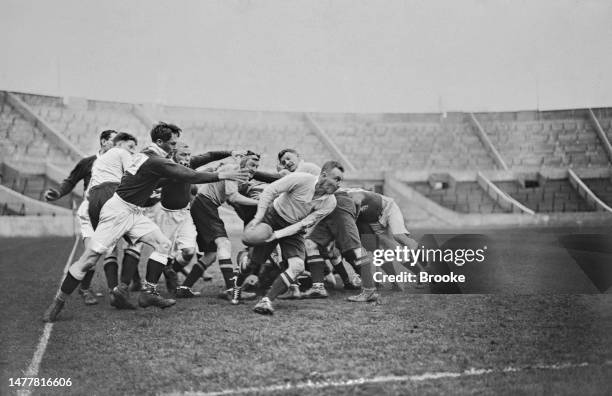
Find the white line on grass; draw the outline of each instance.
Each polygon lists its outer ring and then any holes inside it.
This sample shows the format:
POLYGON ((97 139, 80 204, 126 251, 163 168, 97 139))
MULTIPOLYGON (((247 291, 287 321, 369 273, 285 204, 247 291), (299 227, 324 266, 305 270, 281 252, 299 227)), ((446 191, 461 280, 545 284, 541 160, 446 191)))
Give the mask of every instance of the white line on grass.
MULTIPOLYGON (((230 389, 214 392, 175 392, 169 394, 173 395, 198 396, 218 396, 255 393, 257 394, 299 390, 304 389, 316 389, 342 387, 370 384, 379 384, 399 382, 419 382, 431 380, 476 376, 480 376, 497 373, 509 373, 533 370, 559 370, 598 365, 591 363, 555 363, 557 364, 539 365, 533 365, 518 367, 507 367, 499 369, 476 369, 472 368, 461 372, 443 372, 425 373, 418 375, 388 376, 342 380, 314 381, 310 381, 258 387, 240 388, 230 389)), ((612 361, 607 361, 600 365, 612 365, 612 361)))
MULTIPOLYGON (((46 323, 45 325, 36 350, 30 363, 24 374, 24 377, 37 377, 40 366, 53 329, 53 323, 46 323)), ((62 277, 59 286, 61 286, 61 283, 74 257, 79 241, 79 236, 77 235, 71 252, 65 264, 62 277)), ((18 395, 23 396, 29 396, 32 392, 32 388, 27 388, 22 390, 18 391, 18 395)))

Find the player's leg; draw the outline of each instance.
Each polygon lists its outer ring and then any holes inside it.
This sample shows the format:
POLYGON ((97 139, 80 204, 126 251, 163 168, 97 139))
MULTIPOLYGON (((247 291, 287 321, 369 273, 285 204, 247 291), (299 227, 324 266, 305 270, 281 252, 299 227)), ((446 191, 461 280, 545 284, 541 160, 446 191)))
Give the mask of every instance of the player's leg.
POLYGON ((131 240, 138 240, 143 243, 151 246, 154 250, 150 255, 147 262, 145 280, 143 284, 143 290, 139 296, 138 302, 141 307, 156 306, 162 308, 170 307, 177 302, 173 299, 168 299, 161 297, 157 290, 157 285, 161 277, 164 268, 168 262, 168 253, 171 247, 171 241, 167 238, 153 221, 143 215, 138 215, 135 224, 128 234, 131 240))
POLYGON ((108 201, 110 204, 104 207, 101 216, 101 221, 93 235, 88 247, 77 261, 71 265, 60 287, 60 289, 53 302, 44 314, 43 320, 49 322, 55 321, 59 313, 62 309, 68 296, 72 294, 86 274, 88 270, 92 269, 101 255, 105 253, 116 244, 118 239, 133 225, 133 215, 128 208, 117 203, 108 201))
POLYGON ((281 250, 284 261, 287 262, 288 268, 275 279, 270 289, 266 294, 254 307, 254 311, 260 314, 271 315, 274 311, 272 304, 276 297, 285 292, 296 280, 299 275, 304 271, 305 265, 305 256, 306 254, 304 237, 300 234, 296 234, 281 239, 277 242, 281 245, 281 250))
POLYGON ((276 242, 272 242, 257 246, 255 246, 252 250, 251 256, 246 268, 239 268, 239 272, 235 278, 233 287, 232 288, 232 297, 230 302, 234 305, 237 305, 242 299, 242 289, 247 278, 252 275, 257 275, 262 265, 264 264, 276 247, 277 243, 276 242))

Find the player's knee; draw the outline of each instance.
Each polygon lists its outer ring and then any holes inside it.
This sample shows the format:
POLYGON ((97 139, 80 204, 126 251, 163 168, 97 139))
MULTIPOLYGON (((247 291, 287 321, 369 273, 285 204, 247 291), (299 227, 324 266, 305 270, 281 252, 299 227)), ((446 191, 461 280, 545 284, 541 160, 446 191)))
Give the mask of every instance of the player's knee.
POLYGON ((215 241, 217 248, 217 256, 219 260, 228 259, 232 258, 231 257, 231 243, 229 239, 227 238, 217 238, 215 241))
POLYGON ((286 272, 290 275, 293 280, 297 279, 298 276, 304 271, 305 267, 304 260, 298 257, 293 257, 288 259, 288 268, 286 272))
POLYGON ((320 251, 318 245, 313 241, 309 239, 305 239, 305 247, 307 256, 311 256, 320 255, 320 251))
POLYGON ((181 256, 185 263, 186 261, 187 263, 191 261, 195 254, 195 248, 191 247, 187 248, 185 248, 181 249, 181 256))

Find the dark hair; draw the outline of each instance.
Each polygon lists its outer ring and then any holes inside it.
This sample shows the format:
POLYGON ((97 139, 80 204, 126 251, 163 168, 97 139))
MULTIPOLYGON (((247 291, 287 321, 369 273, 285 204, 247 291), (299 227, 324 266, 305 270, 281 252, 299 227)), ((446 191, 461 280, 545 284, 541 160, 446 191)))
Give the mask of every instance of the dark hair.
POLYGON ((298 157, 299 155, 299 154, 295 149, 288 148, 281 150, 278 154, 278 160, 280 161, 284 154, 288 152, 290 152, 296 154, 298 157))
POLYGON ((118 132, 116 136, 113 139, 113 143, 115 144, 121 141, 132 141, 136 144, 138 143, 136 137, 126 132, 118 132))
POLYGON ((254 153, 250 155, 248 154, 244 156, 240 159, 240 165, 239 163, 240 168, 244 168, 244 167, 248 161, 248 160, 253 159, 251 160, 259 161, 260 160, 260 156, 257 154, 254 153))
POLYGON ((344 173, 345 171, 343 165, 337 161, 331 160, 324 163, 321 169, 321 172, 326 172, 330 171, 335 168, 337 168, 344 173))
POLYGON ((105 130, 101 132, 99 136, 99 140, 109 140, 112 134, 118 133, 116 132, 118 131, 108 129, 110 130, 105 130))
POLYGON ((182 130, 177 126, 173 124, 169 124, 164 122, 160 122, 154 126, 150 133, 151 138, 152 142, 156 142, 157 140, 161 140, 165 142, 169 141, 173 135, 177 135, 177 137, 181 135, 182 130))

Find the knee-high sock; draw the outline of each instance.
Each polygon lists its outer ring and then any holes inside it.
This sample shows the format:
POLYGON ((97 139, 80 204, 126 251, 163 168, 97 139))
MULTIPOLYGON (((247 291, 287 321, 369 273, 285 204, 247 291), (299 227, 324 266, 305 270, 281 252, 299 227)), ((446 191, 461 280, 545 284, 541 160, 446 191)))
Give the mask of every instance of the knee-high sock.
POLYGON ((314 255, 307 257, 307 259, 310 269, 313 284, 314 283, 323 283, 324 279, 324 271, 325 263, 323 259, 320 255, 314 255))
POLYGON ((233 285, 233 279, 235 275, 235 269, 231 259, 219 259, 219 267, 222 273, 226 287, 227 288, 231 288, 233 285))
POLYGON ((145 278, 147 282, 156 285, 161 277, 163 270, 165 266, 165 262, 167 259, 163 262, 159 261, 155 258, 150 258, 147 263, 146 274, 145 278))
POLYGON ((362 288, 370 289, 375 287, 374 282, 373 275, 375 271, 374 268, 371 257, 368 255, 359 258, 354 262, 359 268, 360 273, 362 282, 362 288))
POLYGON ((350 284, 350 279, 342 260, 339 256, 338 258, 336 258, 332 259, 332 264, 334 268, 334 271, 338 274, 345 285, 350 284))
POLYGON ((90 288, 93 277, 95 274, 95 270, 92 269, 87 271, 83 279, 80 284, 80 288, 84 290, 85 290, 90 288))
MULTIPOLYGON (((60 288, 61 293, 62 293, 67 296, 68 295, 72 294, 76 288, 77 288, 80 282, 78 279, 74 278, 74 276, 69 272, 68 272, 65 277, 60 288)), ((61 294, 57 296, 62 298, 61 294)))
POLYGON ((109 256, 104 261, 104 270, 108 288, 111 289, 118 285, 118 265, 117 258, 113 256, 109 256))
POLYGON ((273 283, 270 289, 266 295, 270 300, 274 300, 277 296, 285 292, 288 288, 294 281, 291 277, 287 272, 284 272, 278 276, 273 283))
POLYGON ((201 263, 198 260, 193 266, 183 283, 183 286, 190 287, 192 287, 203 274, 204 273, 204 269, 201 263))
POLYGON ((138 273, 138 280, 140 277, 138 271, 138 266, 140 259, 140 255, 137 251, 130 249, 126 249, 124 252, 123 262, 122 263, 121 274, 120 279, 123 284, 129 285, 130 283, 135 277, 138 273))

